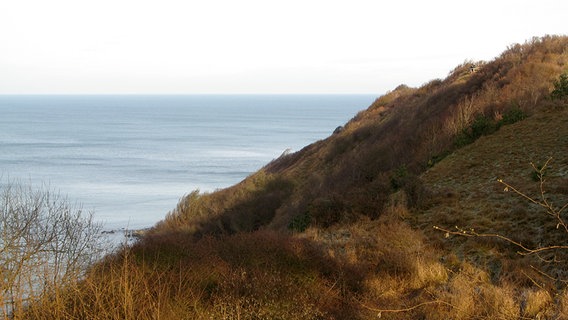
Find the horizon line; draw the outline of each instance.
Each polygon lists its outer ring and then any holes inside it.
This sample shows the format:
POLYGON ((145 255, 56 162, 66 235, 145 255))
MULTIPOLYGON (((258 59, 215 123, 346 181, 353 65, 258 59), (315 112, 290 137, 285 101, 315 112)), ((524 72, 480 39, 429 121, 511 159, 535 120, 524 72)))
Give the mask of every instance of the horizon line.
POLYGON ((278 93, 273 93, 0 93, 0 96, 196 96, 203 95, 201 96, 210 95, 208 96, 216 95, 235 96, 240 95, 271 96, 282 95, 280 96, 289 95, 382 95, 375 92, 371 93, 351 93, 347 92, 335 93, 324 93, 326 92, 318 93, 317 92, 311 93, 296 93, 292 92, 288 93, 278 93))

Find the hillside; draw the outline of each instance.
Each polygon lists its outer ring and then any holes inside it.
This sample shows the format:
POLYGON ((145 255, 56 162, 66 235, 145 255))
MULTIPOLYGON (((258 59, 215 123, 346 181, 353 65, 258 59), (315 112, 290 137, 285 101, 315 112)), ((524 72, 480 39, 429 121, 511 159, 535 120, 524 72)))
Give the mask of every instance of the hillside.
POLYGON ((295 153, 279 157, 234 187, 204 194, 195 191, 186 196, 170 214, 134 246, 125 248, 92 268, 81 282, 31 306, 27 318, 223 319, 568 319, 566 249, 546 250, 539 254, 519 255, 519 248, 496 234, 531 248, 568 244, 568 234, 558 219, 498 182, 498 178, 533 197, 540 197, 540 182, 530 163, 538 167, 550 160, 545 171, 543 188, 547 198, 558 207, 568 203, 568 106, 565 95, 552 100, 551 94, 568 68, 568 37, 548 36, 510 47, 491 62, 467 62, 455 68, 446 79, 436 79, 416 89, 402 85, 381 97, 345 125, 342 130, 295 153))
POLYGON ((301 151, 277 159, 236 186, 210 194, 200 195, 192 193, 158 226, 158 230, 183 230, 200 233, 229 234, 242 231, 253 231, 266 226, 272 229, 285 230, 292 225, 303 230, 306 224, 327 227, 339 222, 347 222, 362 216, 377 218, 391 193, 404 186, 408 177, 420 174, 448 154, 482 136, 493 132, 502 126, 538 112, 549 97, 554 82, 565 69, 568 57, 566 53, 567 41, 565 37, 536 38, 522 45, 512 46, 492 62, 467 62, 455 68, 446 79, 431 81, 417 89, 402 85, 378 99, 366 110, 361 112, 348 123, 341 132, 306 147, 301 151))

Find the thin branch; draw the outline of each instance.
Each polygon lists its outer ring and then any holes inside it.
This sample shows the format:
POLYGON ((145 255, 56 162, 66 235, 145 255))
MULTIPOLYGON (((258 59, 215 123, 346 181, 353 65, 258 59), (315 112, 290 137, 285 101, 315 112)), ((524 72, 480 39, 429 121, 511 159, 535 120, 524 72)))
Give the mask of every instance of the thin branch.
POLYGON ((374 308, 367 306, 361 302, 359 303, 366 309, 379 313, 379 318, 381 313, 396 313, 412 311, 413 310, 426 305, 435 304, 440 304, 449 306, 453 308, 455 308, 456 307, 447 302, 440 300, 432 300, 434 301, 429 301, 418 304, 407 308, 397 309, 384 309, 374 308))
POLYGON ((543 251, 561 249, 568 249, 568 245, 558 245, 550 246, 535 248, 529 248, 525 246, 519 242, 514 240, 510 238, 499 234, 489 233, 479 233, 473 230, 475 229, 465 230, 460 228, 456 226, 457 231, 452 231, 438 226, 434 226, 433 228, 440 231, 445 232, 445 236, 449 238, 449 235, 458 235, 468 237, 482 237, 497 238, 505 241, 518 247, 524 251, 516 251, 522 255, 528 255, 535 254, 539 253, 543 251))
POLYGON ((551 280, 555 281, 559 281, 566 284, 567 282, 568 284, 568 280, 564 280, 556 278, 541 270, 531 265, 530 267, 537 272, 543 276, 551 280))
MULTIPOLYGON (((541 200, 536 199, 519 190, 501 179, 496 180, 500 183, 505 186, 504 191, 506 192, 511 191, 532 203, 544 208, 548 214, 556 219, 557 224, 557 228, 563 227, 564 231, 568 234, 568 225, 561 215, 561 212, 568 207, 568 202, 558 210, 548 200, 545 194, 545 172, 552 158, 548 158, 544 165, 539 168, 533 163, 530 164, 537 174, 540 181, 540 196, 541 200)), ((545 261, 550 262, 542 258, 538 254, 542 252, 551 250, 568 249, 568 245, 556 245, 534 248, 530 248, 525 246, 521 243, 503 235, 494 233, 477 233, 474 229, 466 230, 456 226, 454 231, 443 228, 434 225, 434 229, 445 232, 445 236, 456 235, 468 237, 482 237, 497 238, 514 245, 522 250, 516 252, 522 255, 530 255, 535 254, 541 259, 545 261)))
POLYGON ((564 231, 568 233, 568 225, 565 220, 561 216, 561 212, 568 207, 568 203, 567 203, 559 209, 556 209, 553 204, 550 203, 545 195, 546 193, 544 186, 546 180, 545 177, 545 172, 547 169, 552 158, 553 157, 549 157, 542 167, 538 168, 535 164, 531 162, 531 165, 535 172, 536 172, 539 179, 540 195, 541 200, 540 201, 533 198, 500 179, 496 180, 505 186, 504 192, 511 190, 515 193, 531 202, 540 206, 546 209, 547 213, 555 218, 557 222, 557 229, 561 226, 563 227, 564 231))

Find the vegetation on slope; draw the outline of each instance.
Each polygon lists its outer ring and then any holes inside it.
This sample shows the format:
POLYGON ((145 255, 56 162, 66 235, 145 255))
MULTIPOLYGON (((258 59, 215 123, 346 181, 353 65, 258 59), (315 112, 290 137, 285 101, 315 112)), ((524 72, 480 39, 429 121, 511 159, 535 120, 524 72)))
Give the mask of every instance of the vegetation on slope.
MULTIPOLYGON (((568 37, 549 36, 511 47, 492 62, 477 62, 473 73, 469 61, 454 69, 446 79, 432 81, 419 88, 400 87, 380 98, 345 125, 344 130, 288 156, 280 157, 236 186, 209 194, 191 193, 141 241, 94 266, 82 281, 30 306, 27 318, 46 319, 365 319, 501 319, 568 318, 568 296, 565 264, 542 261, 551 255, 517 255, 515 246, 494 237, 462 237, 434 230, 434 225, 450 230, 456 226, 485 233, 499 233, 528 245, 566 244, 567 234, 555 231, 554 221, 525 200, 505 191, 497 181, 498 177, 538 197, 538 181, 534 181, 529 162, 540 163, 552 157, 545 186, 551 201, 560 205, 568 202, 568 160, 566 156, 568 117, 567 96, 551 92, 563 92, 563 75, 568 69, 568 37)), ((565 253, 552 251, 561 260, 565 253)))
POLYGON ((346 125, 344 130, 323 141, 317 142, 296 153, 281 157, 236 186, 210 194, 191 194, 156 228, 158 232, 162 230, 194 229, 209 233, 228 233, 258 230, 261 226, 284 231, 289 226, 302 228, 308 225, 327 227, 336 223, 354 221, 361 216, 378 218, 391 193, 401 188, 416 189, 412 198, 420 196, 414 177, 421 173, 457 148, 469 144, 479 137, 496 131, 500 126, 512 123, 538 112, 549 98, 555 82, 568 66, 567 37, 548 37, 534 39, 522 45, 512 46, 492 62, 477 62, 475 71, 471 72, 472 62, 467 62, 455 68, 445 80, 432 80, 418 89, 402 85, 378 99, 366 110, 360 113, 346 125))

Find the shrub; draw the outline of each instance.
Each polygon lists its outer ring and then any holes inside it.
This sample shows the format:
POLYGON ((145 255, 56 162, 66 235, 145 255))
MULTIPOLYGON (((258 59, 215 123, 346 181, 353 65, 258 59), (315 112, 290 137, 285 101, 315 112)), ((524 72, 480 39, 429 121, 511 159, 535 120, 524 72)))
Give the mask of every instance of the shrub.
POLYGON ((465 128, 461 133, 457 135, 455 142, 455 146, 459 148, 472 143, 483 135, 487 135, 492 133, 496 130, 496 126, 495 122, 488 117, 482 114, 478 114, 475 118, 469 127, 465 128))
POLYGON ((551 98, 554 100, 561 99, 565 99, 563 98, 568 97, 568 74, 564 73, 560 75, 558 80, 554 81, 554 88, 552 92, 551 93, 551 98))
POLYGON ((407 167, 403 165, 399 167, 393 172, 390 182, 391 180, 391 186, 394 190, 398 190, 403 187, 406 183, 409 173, 407 167))
POLYGON ((426 188, 423 182, 418 176, 412 175, 407 181, 403 188, 404 191, 407 197, 407 203, 410 208, 416 208, 424 206, 426 204, 428 197, 428 193, 426 188))
POLYGON ((527 119, 527 114, 523 111, 517 107, 515 107, 508 110, 502 115, 502 119, 498 122, 498 127, 502 126, 503 125, 507 125, 512 124, 525 119, 526 117, 527 119))
POLYGON ((335 197, 330 198, 318 198, 313 201, 309 206, 307 215, 309 215, 314 224, 325 228, 333 225, 341 221, 342 215, 344 211, 345 207, 341 201, 335 197))
POLYGON ((288 229, 297 232, 303 232, 310 226, 311 220, 312 220, 310 215, 309 212, 305 212, 305 213, 295 216, 292 220, 288 225, 288 229))
POLYGON ((434 166, 436 164, 441 161, 449 155, 450 153, 449 151, 445 151, 441 153, 434 156, 428 161, 427 165, 429 168, 434 166))
POLYGON ((472 138, 475 140, 480 137, 491 133, 495 130, 495 128, 494 124, 491 119, 490 119, 486 116, 482 114, 476 116, 470 128, 472 138))

